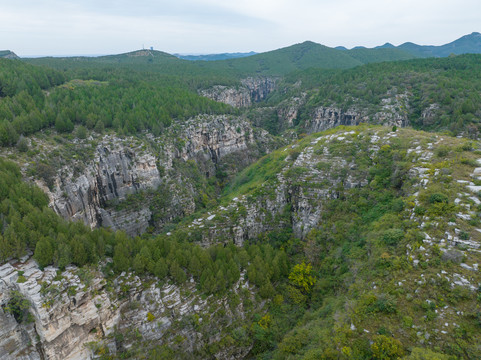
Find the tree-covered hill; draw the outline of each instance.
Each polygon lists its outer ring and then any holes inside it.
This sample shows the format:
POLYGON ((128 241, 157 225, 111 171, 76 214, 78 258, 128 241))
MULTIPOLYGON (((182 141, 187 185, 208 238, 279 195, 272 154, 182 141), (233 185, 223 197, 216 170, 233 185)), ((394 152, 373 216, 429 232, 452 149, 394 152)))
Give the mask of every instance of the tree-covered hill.
POLYGON ((296 120, 300 127, 300 131, 304 131, 302 126, 311 119, 315 110, 320 107, 330 107, 345 111, 351 110, 363 114, 368 120, 381 112, 399 115, 405 117, 413 127, 426 130, 448 130, 456 134, 462 132, 476 137, 479 132, 479 124, 481 104, 481 56, 472 54, 438 59, 417 59, 405 61, 370 64, 341 71, 313 69, 291 73, 284 78, 284 82, 279 84, 279 91, 271 95, 270 104, 276 106, 285 99, 304 97, 303 105, 299 106, 299 112, 296 120), (391 106, 391 102, 400 96, 405 99, 404 107, 391 106))
MULTIPOLYGON (((107 128, 114 128, 120 133, 134 134, 144 130, 152 131, 157 135, 174 120, 181 120, 199 114, 208 113, 229 113, 233 111, 230 107, 199 96, 196 92, 198 86, 219 81, 215 76, 207 80, 204 76, 195 77, 169 76, 130 68, 116 67, 105 68, 99 63, 91 64, 86 59, 87 67, 53 70, 45 66, 34 66, 18 60, 0 60, 0 145, 5 146, 15 145, 21 135, 26 136, 46 128, 53 127, 60 133, 71 133, 76 125, 81 125, 89 129, 97 128, 100 132, 107 128)), ((76 64, 76 59, 70 59, 68 64, 76 64)), ((179 62, 175 57, 165 56, 179 62)), ((52 65, 46 59, 45 64, 52 65)))
POLYGON ((0 50, 0 58, 17 59, 18 59, 18 56, 13 52, 9 50, 0 50))
POLYGON ((227 53, 213 54, 193 55, 173 54, 177 57, 181 59, 193 61, 208 61, 223 60, 237 58, 246 57, 251 56, 256 54, 255 52, 251 51, 252 52, 244 53, 227 53))
POLYGON ((267 52, 245 57, 239 57, 222 60, 203 62, 183 60, 163 52, 151 50, 140 50, 124 54, 96 57, 48 58, 26 59, 30 63, 52 66, 57 69, 76 68, 91 68, 97 66, 115 65, 134 66, 138 69, 160 73, 181 75, 186 74, 215 74, 237 78, 249 76, 269 75, 280 76, 295 70, 311 68, 340 69, 350 68, 367 63, 411 59, 416 57, 404 51, 397 49, 359 49, 344 51, 327 47, 310 41, 306 42, 267 52))

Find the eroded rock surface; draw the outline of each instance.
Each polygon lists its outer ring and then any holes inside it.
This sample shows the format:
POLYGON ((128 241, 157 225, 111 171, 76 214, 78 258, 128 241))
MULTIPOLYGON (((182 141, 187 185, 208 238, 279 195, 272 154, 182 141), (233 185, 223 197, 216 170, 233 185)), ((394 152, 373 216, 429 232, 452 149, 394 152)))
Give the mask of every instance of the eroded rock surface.
POLYGON ((276 87, 276 79, 267 77, 257 77, 259 78, 250 77, 245 79, 241 80, 241 86, 236 87, 232 87, 220 85, 216 85, 210 88, 201 90, 200 94, 213 100, 220 102, 239 108, 248 107, 257 102, 264 100, 276 87))
POLYGON ((59 170, 53 189, 42 186, 49 196, 51 207, 64 218, 83 222, 93 228, 103 226, 125 231, 134 236, 145 232, 149 226, 158 227, 179 217, 193 213, 196 209, 195 198, 198 196, 195 179, 190 179, 185 169, 191 159, 195 161, 195 167, 201 170, 201 176, 208 178, 215 175, 218 168, 226 162, 235 171, 249 164, 273 147, 269 144, 270 138, 266 131, 253 127, 245 118, 227 115, 201 115, 167 131, 164 135, 157 137, 148 134, 144 140, 129 137, 121 138, 111 135, 105 135, 96 146, 92 160, 86 164, 82 164, 82 170, 76 173, 73 169, 75 163, 69 163, 59 170), (131 196, 139 193, 155 191, 165 193, 161 217, 159 215, 154 222, 151 204, 152 198, 148 196, 141 202, 124 206, 125 201, 131 196))
MULTIPOLYGON (((155 279, 147 286, 136 276, 124 273, 112 281, 107 281, 99 271, 93 269, 81 270, 73 266, 68 267, 64 272, 59 272, 57 268, 50 267, 40 270, 33 259, 29 259, 24 262, 6 263, 0 267, 0 358, 6 360, 14 359, 47 360, 81 360, 93 358, 94 352, 103 347, 114 354, 142 341, 158 345, 174 342, 173 337, 182 335, 184 339, 180 347, 188 353, 200 348, 210 340, 192 326, 184 326, 181 331, 173 332, 169 330, 177 324, 193 316, 211 326, 213 331, 220 332, 222 327, 214 321, 210 322, 209 318, 215 315, 214 307, 228 309, 225 298, 203 298, 196 290, 193 280, 181 288, 168 284, 158 287, 155 279), (18 323, 14 316, 5 312, 4 308, 9 303, 12 291, 18 291, 30 304, 29 311, 33 317, 33 323, 18 323), (18 282, 18 271, 23 271, 26 282, 18 282), (123 341, 116 340, 114 334, 124 334, 123 341), (133 332, 138 332, 132 340, 126 335, 133 332)), ((228 357, 234 359, 241 358, 249 351, 250 347, 221 350, 238 355, 228 357)), ((233 311, 228 311, 226 321, 245 316, 241 305, 233 311)), ((248 286, 243 273, 241 278, 231 291, 235 293, 248 286)))

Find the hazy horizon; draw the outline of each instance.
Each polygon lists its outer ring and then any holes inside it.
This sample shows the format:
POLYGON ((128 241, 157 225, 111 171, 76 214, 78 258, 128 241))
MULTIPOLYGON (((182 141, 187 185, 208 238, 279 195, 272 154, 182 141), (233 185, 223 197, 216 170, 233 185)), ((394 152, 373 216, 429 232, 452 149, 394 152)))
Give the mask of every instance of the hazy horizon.
POLYGON ((453 41, 464 35, 479 31, 479 16, 481 12, 481 3, 473 0, 461 0, 455 3, 449 1, 419 0, 394 1, 367 0, 361 3, 353 0, 255 0, 246 0, 242 2, 227 0, 179 0, 175 3, 165 1, 139 0, 134 3, 124 0, 26 0, 20 3, 0 0, 2 11, 0 15, 1 49, 8 49, 23 57, 44 56, 97 56, 123 53, 153 46, 157 50, 173 54, 203 54, 245 52, 264 52, 288 46, 308 40, 331 47, 342 46, 349 48, 357 46, 374 47, 389 42, 395 45, 412 42, 422 45, 442 45, 453 41))

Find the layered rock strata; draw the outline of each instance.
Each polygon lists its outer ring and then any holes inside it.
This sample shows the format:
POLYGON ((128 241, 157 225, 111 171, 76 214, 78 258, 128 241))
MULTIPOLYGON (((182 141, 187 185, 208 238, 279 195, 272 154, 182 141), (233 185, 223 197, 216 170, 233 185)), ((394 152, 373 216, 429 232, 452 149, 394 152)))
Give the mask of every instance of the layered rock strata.
MULTIPOLYGON (((174 336, 182 334, 184 340, 180 345, 183 352, 190 353, 199 349, 212 339, 207 338, 193 326, 184 326, 181 331, 170 331, 176 324, 185 323, 194 316, 207 325, 207 331, 221 332, 222 326, 209 319, 216 314, 215 308, 226 310, 226 299, 205 298, 197 293, 193 280, 182 288, 169 284, 158 287, 156 279, 152 279, 152 284, 147 286, 136 276, 124 273, 112 281, 105 279, 101 273, 94 269, 81 269, 71 266, 62 272, 50 266, 41 271, 34 260, 26 258, 22 261, 3 264, 0 269, 0 359, 5 360, 21 359, 28 360, 83 360, 93 358, 97 351, 118 353, 144 342, 151 345, 174 344, 174 336), (29 305, 28 310, 32 317, 32 323, 18 322, 13 315, 4 310, 11 300, 12 292, 18 292, 29 305), (18 275, 20 270, 27 281, 21 282, 18 275), (135 337, 129 338, 128 333, 136 333, 135 337), (120 333, 123 340, 119 341, 120 333)), ((240 359, 249 351, 250 347, 221 349, 219 355, 222 359, 222 353, 237 354, 225 358, 240 359)), ((228 312, 225 323, 245 316, 241 305, 234 310, 228 312)), ((241 278, 231 291, 236 294, 249 286, 241 273, 241 278)))

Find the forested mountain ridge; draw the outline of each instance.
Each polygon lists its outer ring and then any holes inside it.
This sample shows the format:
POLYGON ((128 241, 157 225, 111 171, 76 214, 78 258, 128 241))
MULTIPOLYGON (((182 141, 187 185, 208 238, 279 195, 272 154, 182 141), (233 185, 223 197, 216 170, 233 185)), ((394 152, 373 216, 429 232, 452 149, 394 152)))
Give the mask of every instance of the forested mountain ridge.
MULTIPOLYGON (((360 60, 364 63, 407 59, 419 57, 423 58, 428 57, 446 57, 452 55, 457 55, 471 53, 481 53, 481 37, 479 32, 473 32, 449 43, 437 46, 429 45, 420 45, 410 42, 406 42, 398 46, 389 43, 371 48, 367 48, 363 46, 357 46, 349 50, 343 46, 338 46, 333 49, 347 51, 353 57, 360 60)), ((206 61, 219 60, 224 60, 228 58, 242 57, 255 55, 257 53, 252 52, 248 53, 216 54, 196 55, 176 55, 177 57, 188 60, 202 60, 206 61)))
POLYGON ((462 133, 475 138, 479 135, 479 121, 481 105, 481 55, 468 54, 439 59, 418 59, 406 61, 371 64, 341 71, 330 71, 322 69, 312 69, 291 73, 277 83, 277 90, 271 94, 267 106, 276 108, 277 124, 281 128, 297 126, 300 132, 310 132, 322 130, 334 124, 353 125, 363 122, 376 123, 386 123, 392 125, 409 125, 418 129, 442 131, 447 130, 455 134, 462 133))
POLYGON ((481 34, 478 32, 474 32, 447 44, 438 46, 419 45, 409 42, 399 45, 397 48, 404 50, 418 57, 445 57, 454 54, 456 55, 470 53, 478 54, 481 53, 481 34))

